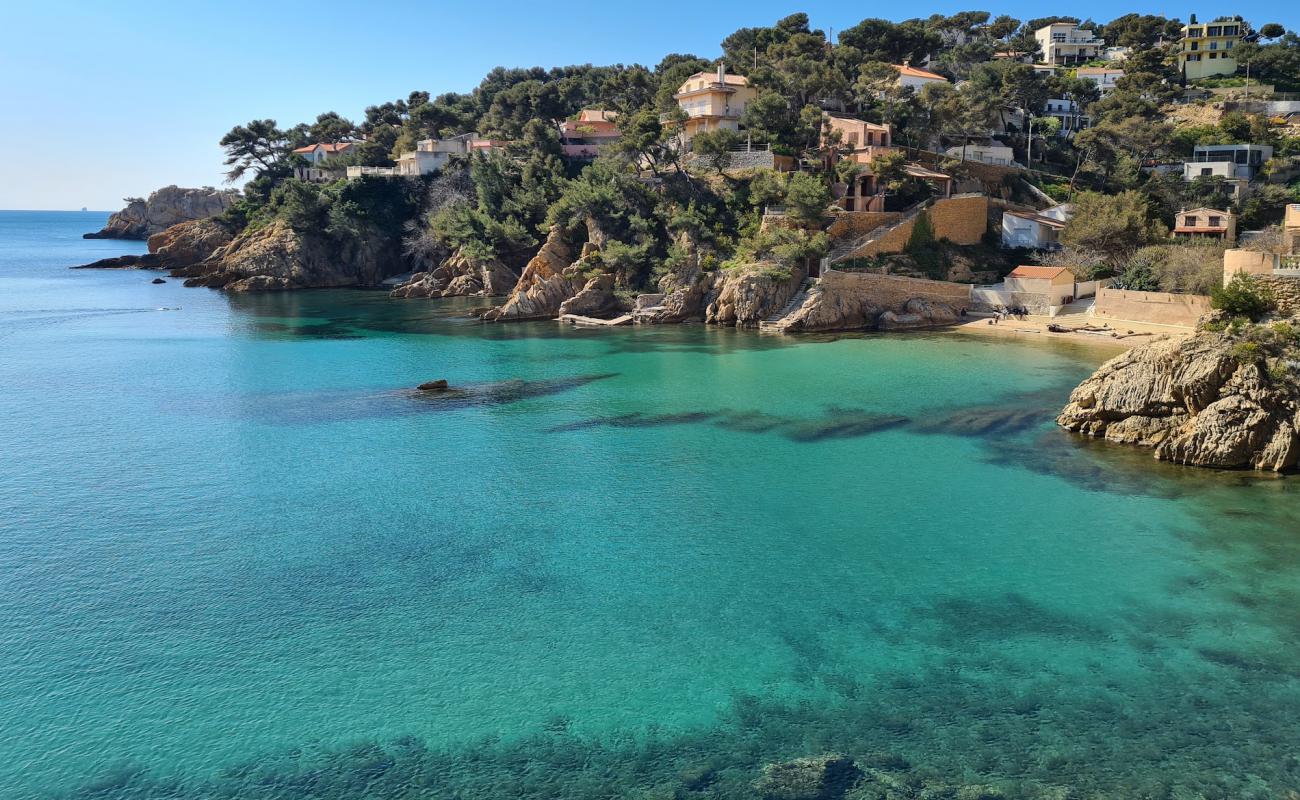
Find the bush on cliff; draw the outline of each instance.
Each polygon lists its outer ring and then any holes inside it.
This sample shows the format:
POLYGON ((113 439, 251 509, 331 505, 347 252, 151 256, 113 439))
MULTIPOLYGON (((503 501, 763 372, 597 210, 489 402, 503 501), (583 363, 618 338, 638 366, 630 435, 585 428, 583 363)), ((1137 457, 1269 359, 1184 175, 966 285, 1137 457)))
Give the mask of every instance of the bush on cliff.
POLYGON ((1233 317, 1245 317, 1256 322, 1265 315, 1276 308, 1276 301, 1269 287, 1262 285, 1251 276, 1245 273, 1237 273, 1226 285, 1213 289, 1211 293, 1211 306, 1233 317))

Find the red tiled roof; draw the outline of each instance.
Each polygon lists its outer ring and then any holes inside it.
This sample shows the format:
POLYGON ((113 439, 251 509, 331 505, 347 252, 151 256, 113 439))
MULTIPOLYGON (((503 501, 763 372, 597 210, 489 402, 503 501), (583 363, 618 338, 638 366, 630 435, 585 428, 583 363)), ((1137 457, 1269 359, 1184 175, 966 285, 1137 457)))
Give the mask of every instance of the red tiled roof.
POLYGON ((921 78, 942 80, 947 81, 945 77, 941 75, 916 68, 906 65, 891 65, 902 75, 921 78))
POLYGON ((1040 279, 1053 279, 1064 273, 1072 274, 1070 270, 1064 267, 1022 266, 1017 266, 1007 277, 1019 278, 1040 279))
POLYGON ((341 143, 324 143, 307 145, 293 150, 294 153, 305 153, 314 151, 318 146, 328 153, 336 153, 351 147, 353 143, 347 142, 341 143))

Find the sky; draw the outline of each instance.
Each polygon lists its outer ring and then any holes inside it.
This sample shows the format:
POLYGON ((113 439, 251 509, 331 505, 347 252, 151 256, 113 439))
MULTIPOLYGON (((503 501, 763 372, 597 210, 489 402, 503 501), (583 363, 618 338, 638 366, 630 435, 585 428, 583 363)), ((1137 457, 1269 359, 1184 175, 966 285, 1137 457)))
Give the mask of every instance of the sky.
POLYGON ((1167 2, 1135 6, 1131 0, 1093 0, 1084 14, 1078 5, 1006 0, 997 5, 977 0, 945 0, 877 6, 820 0, 701 3, 670 0, 575 4, 504 1, 491 3, 388 0, 294 2, 235 0, 102 1, 9 0, 0 10, 0 209, 118 209, 124 196, 144 196, 163 185, 218 186, 224 181, 218 140, 231 127, 255 118, 272 118, 287 127, 331 110, 357 120, 367 105, 405 97, 414 89, 435 93, 471 90, 493 66, 640 63, 652 67, 668 52, 693 53, 710 59, 720 54, 720 40, 739 27, 767 25, 797 10, 808 13, 814 27, 835 32, 872 15, 900 19, 978 8, 1023 19, 1056 13, 1082 15, 1102 22, 1132 11, 1183 17, 1241 14, 1257 26, 1269 21, 1300 29, 1300 6, 1275 0, 1246 0, 1205 8, 1167 2))

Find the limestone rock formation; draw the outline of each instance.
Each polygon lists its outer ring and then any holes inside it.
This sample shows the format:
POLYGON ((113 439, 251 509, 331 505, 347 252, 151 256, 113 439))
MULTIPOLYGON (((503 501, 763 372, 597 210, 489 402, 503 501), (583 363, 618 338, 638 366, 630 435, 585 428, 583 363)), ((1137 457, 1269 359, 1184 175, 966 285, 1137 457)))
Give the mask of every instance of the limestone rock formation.
POLYGON ((841 797, 861 779, 862 773, 851 758, 840 755, 829 754, 767 765, 754 785, 756 793, 766 800, 831 800, 841 797))
POLYGON ((915 296, 931 283, 925 281, 840 273, 831 273, 812 287, 803 303, 780 322, 780 330, 787 332, 804 332, 871 329, 894 330, 940 326, 957 322, 960 317, 960 308, 933 297, 915 296))
POLYGON ((623 310, 618 299, 614 294, 615 276, 609 273, 603 273, 590 278, 579 292, 562 303, 558 310, 558 315, 571 314, 598 318, 614 314, 623 310))
POLYGON ((875 321, 875 327, 880 330, 899 330, 903 329, 933 327, 955 323, 960 319, 960 310, 948 304, 923 298, 912 298, 905 303, 901 312, 888 310, 880 314, 875 321))
POLYGON ((83 238, 136 239, 143 240, 172 226, 180 223, 207 218, 222 213, 239 198, 238 192, 231 190, 219 190, 211 188, 182 188, 172 185, 155 191, 146 199, 134 199, 125 208, 111 215, 105 227, 98 232, 85 234, 83 238))
POLYGON ((156 255, 162 267, 172 269, 195 265, 208 259, 218 250, 230 244, 234 237, 225 227, 209 218, 180 223, 148 237, 148 249, 150 253, 156 255))
POLYGON ((243 232, 202 262, 173 270, 173 276, 187 278, 185 286, 203 286, 238 291, 260 291, 325 287, 359 287, 378 286, 386 277, 402 272, 398 243, 380 235, 364 236, 341 243, 318 234, 295 231, 286 221, 278 220, 267 225, 243 232))
POLYGON ((726 272, 710 294, 705 321, 712 324, 729 325, 745 328, 754 328, 763 320, 782 309, 790 300, 807 275, 803 270, 793 269, 784 274, 771 264, 753 264, 726 272))
POLYGON ((643 295, 638 298, 638 312, 635 317, 636 322, 653 324, 672 323, 704 318, 705 298, 713 288, 716 272, 707 272, 702 269, 700 249, 690 234, 684 231, 678 235, 675 243, 682 254, 682 260, 660 279, 658 285, 660 292, 652 295, 643 295))
POLYGON ((1074 390, 1056 422, 1066 429, 1115 442, 1152 448, 1156 459, 1182 464, 1220 468, 1248 468, 1281 472, 1295 469, 1300 460, 1300 374, 1293 353, 1270 358, 1251 348, 1242 349, 1232 335, 1205 332, 1186 339, 1162 338, 1110 359, 1074 390))
MULTIPOLYGON (((557 226, 553 226, 537 254, 528 262, 505 304, 485 312, 482 318, 488 321, 551 319, 558 315, 561 304, 582 290, 586 282, 574 267, 572 249, 563 231, 557 226)), ((589 255, 588 248, 584 248, 584 255, 589 255)))
POLYGON ((414 298, 472 296, 495 296, 508 294, 520 277, 499 259, 479 259, 458 250, 441 265, 431 271, 413 273, 412 277, 392 290, 389 295, 396 298, 414 298))

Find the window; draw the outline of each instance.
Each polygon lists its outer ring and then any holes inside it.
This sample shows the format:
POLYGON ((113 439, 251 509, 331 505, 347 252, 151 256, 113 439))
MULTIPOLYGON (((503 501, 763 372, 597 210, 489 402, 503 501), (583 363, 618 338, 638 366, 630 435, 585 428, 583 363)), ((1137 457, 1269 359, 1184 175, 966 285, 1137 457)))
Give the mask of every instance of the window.
POLYGON ((1217 59, 1218 55, 1217 53, 1210 53, 1209 56, 1210 59, 1217 59))
POLYGON ((1223 28, 1223 36, 1234 36, 1238 35, 1238 28, 1235 26, 1227 26, 1223 28))
POLYGON ((1212 26, 1207 28, 1207 36, 1213 37, 1222 35, 1223 30, 1221 26, 1212 26))
POLYGON ((1195 227, 1197 224, 1197 217, 1193 215, 1187 215, 1185 218, 1184 225, 1188 227, 1195 227))
POLYGON ((1217 216, 1208 216, 1208 227, 1220 227, 1222 222, 1221 217, 1217 216))
POLYGON ((1230 40, 1228 41, 1227 41, 1225 45, 1225 49, 1232 49, 1234 46, 1234 41, 1230 40))
POLYGON ((851 146, 855 147, 858 143, 858 134, 855 132, 850 132, 847 137, 847 143, 851 146))
POLYGON ((1195 51, 1199 50, 1199 42, 1194 41, 1190 43, 1190 50, 1195 51))
POLYGON ((1212 176, 1213 172, 1213 168, 1201 168, 1201 176, 1212 176))
POLYGON ((1211 41, 1209 47, 1210 50, 1217 50, 1218 48, 1218 42, 1216 41, 1211 41))

